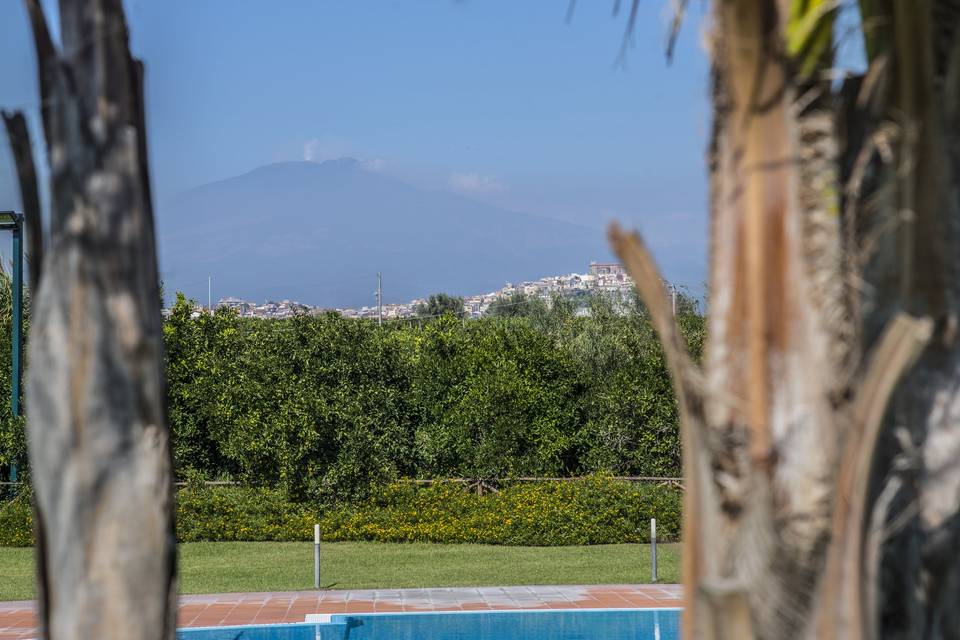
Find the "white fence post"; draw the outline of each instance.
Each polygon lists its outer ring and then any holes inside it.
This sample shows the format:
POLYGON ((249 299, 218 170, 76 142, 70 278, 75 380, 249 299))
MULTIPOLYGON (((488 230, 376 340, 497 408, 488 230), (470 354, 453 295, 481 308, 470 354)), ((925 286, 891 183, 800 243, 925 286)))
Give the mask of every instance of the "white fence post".
POLYGON ((650 522, 651 538, 651 556, 652 582, 654 583, 658 582, 657 557, 656 530, 656 519, 652 518, 650 522))
POLYGON ((314 579, 315 589, 320 589, 320 525, 315 523, 314 530, 314 579))

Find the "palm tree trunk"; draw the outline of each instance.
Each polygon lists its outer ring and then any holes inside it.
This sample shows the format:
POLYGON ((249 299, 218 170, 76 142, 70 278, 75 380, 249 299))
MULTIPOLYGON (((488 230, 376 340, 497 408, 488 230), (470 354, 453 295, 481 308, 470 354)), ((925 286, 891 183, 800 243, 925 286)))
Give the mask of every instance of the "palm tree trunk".
POLYGON ((28 433, 35 501, 40 617, 44 636, 57 639, 158 639, 174 637, 176 603, 171 461, 165 410, 158 280, 145 136, 141 64, 130 56, 121 0, 62 1, 60 7, 63 54, 54 47, 38 0, 27 0, 38 58, 44 129, 51 166, 51 221, 40 282, 35 282, 27 393, 28 433))
MULTIPOLYGON (((931 2, 864 2, 864 31, 873 63, 868 74, 835 94, 831 80, 819 77, 833 65, 829 47, 836 4, 821 0, 715 0, 712 38, 714 130, 710 151, 711 199, 710 333, 702 373, 680 356, 668 357, 682 402, 687 486, 684 581, 689 593, 684 625, 686 638, 955 638, 958 578, 957 512, 960 501, 960 437, 957 365, 957 166, 948 152, 958 114, 939 112, 960 102, 960 62, 954 35, 960 12, 944 1, 934 21, 931 2), (854 100, 842 100, 852 86, 858 88, 854 100)), ((612 240, 656 317, 661 282, 639 239, 611 230, 612 240)), ((671 344, 671 320, 666 315, 655 323, 665 344, 671 344)))

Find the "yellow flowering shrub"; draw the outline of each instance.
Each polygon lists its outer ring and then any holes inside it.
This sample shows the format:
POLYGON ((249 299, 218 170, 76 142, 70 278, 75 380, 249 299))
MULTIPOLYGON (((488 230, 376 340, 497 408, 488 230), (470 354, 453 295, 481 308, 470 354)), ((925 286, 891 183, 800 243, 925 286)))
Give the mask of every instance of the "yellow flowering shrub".
MULTIPOLYGON (((315 522, 320 524, 325 541, 351 541, 471 543, 535 546, 604 544, 648 542, 650 517, 658 520, 658 537, 664 542, 679 538, 682 496, 678 489, 660 485, 628 483, 601 476, 568 482, 505 483, 499 491, 476 495, 459 483, 441 482, 425 488, 408 482, 394 483, 376 490, 370 498, 356 504, 324 509, 308 503, 290 501, 280 489, 191 485, 178 491, 176 522, 179 541, 311 541, 315 522)), ((0 506, 0 546, 29 546, 32 542, 29 496, 23 496, 0 506)))
POLYGON ((571 482, 544 482, 517 484, 481 496, 468 492, 458 483, 439 483, 429 487, 417 487, 410 483, 391 484, 364 503, 326 513, 322 521, 324 537, 331 540, 372 540, 388 542, 409 541, 447 543, 459 542, 535 546, 600 544, 649 541, 649 518, 658 518, 658 536, 665 542, 679 537, 682 496, 676 488, 662 486, 633 484, 598 476, 571 482))

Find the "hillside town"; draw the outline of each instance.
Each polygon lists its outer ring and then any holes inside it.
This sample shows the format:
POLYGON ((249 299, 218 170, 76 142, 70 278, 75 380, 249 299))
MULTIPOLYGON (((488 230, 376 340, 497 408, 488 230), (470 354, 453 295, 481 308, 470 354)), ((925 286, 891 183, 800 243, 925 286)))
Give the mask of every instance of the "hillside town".
MULTIPOLYGON (((576 296, 592 292, 600 292, 613 294, 630 292, 634 283, 620 264, 591 262, 586 273, 543 277, 537 280, 506 284, 498 290, 487 293, 464 296, 464 312, 467 317, 476 318, 483 316, 494 301, 520 294, 532 297, 548 298, 553 295, 576 296)), ((333 311, 349 318, 366 318, 390 320, 416 317, 418 306, 425 303, 426 299, 416 299, 401 303, 384 303, 381 308, 375 304, 358 308, 342 308, 332 309, 313 306, 290 300, 268 301, 261 304, 233 297, 226 297, 219 300, 216 307, 232 309, 243 317, 282 319, 305 314, 318 314, 333 311)))

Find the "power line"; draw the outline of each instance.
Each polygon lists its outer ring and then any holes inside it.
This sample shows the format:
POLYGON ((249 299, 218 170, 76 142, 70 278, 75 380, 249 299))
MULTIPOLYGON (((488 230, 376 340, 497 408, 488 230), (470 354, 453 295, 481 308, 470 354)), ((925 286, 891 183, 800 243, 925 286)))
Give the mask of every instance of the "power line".
POLYGON ((377 290, 376 294, 378 311, 378 325, 382 325, 383 318, 382 295, 382 281, 381 274, 379 271, 377 274, 377 290))

